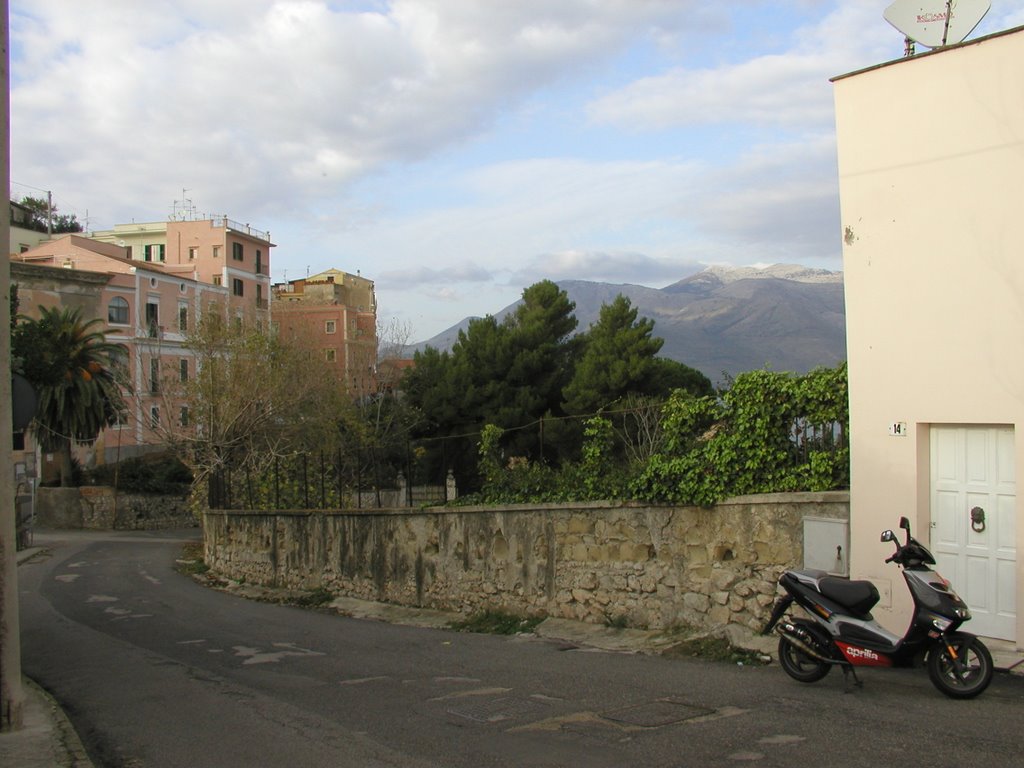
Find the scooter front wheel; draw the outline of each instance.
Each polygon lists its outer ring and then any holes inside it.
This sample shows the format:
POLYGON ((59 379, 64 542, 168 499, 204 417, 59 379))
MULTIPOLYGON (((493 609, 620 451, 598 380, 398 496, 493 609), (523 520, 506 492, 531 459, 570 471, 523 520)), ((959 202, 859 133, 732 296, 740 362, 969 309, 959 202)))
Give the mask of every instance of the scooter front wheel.
POLYGON ((927 665, 930 679, 937 689, 949 697, 960 699, 972 698, 980 694, 989 686, 993 673, 993 662, 990 652, 981 640, 974 636, 966 633, 954 633, 946 638, 948 644, 939 644, 932 648, 928 656, 927 665))
POLYGON ((795 680, 806 683, 811 683, 819 681, 827 675, 831 669, 831 665, 813 657, 798 648, 783 636, 779 642, 778 652, 780 664, 785 672, 795 680))

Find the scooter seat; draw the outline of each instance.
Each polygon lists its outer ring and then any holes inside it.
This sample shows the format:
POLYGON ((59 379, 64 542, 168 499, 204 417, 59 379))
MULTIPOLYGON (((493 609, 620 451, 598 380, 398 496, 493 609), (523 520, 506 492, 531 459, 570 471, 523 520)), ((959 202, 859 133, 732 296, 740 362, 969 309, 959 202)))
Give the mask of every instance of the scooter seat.
POLYGON ((877 604, 880 598, 879 592, 872 582, 865 580, 850 580, 834 577, 820 579, 819 586, 820 592, 826 597, 848 608, 856 614, 869 615, 870 610, 877 604))

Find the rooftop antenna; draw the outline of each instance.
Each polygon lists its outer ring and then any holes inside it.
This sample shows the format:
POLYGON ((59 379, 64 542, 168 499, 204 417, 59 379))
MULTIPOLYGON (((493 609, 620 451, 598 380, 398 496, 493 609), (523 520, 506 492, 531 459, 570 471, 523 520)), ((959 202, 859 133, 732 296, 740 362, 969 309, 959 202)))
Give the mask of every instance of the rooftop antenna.
POLYGON ((182 199, 173 201, 171 220, 192 221, 196 219, 196 209, 191 199, 187 198, 188 188, 182 188, 182 199))
POLYGON ((991 8, 991 0, 895 0, 883 13, 884 19, 905 35, 905 56, 914 56, 916 43, 929 48, 937 48, 962 42, 976 27, 991 8))

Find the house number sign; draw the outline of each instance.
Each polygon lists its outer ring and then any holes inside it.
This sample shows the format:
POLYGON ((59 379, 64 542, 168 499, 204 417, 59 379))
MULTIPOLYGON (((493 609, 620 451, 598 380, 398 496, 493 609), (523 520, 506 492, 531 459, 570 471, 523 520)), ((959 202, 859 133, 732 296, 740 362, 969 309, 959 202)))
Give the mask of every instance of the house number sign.
POLYGON ((908 435, 907 422, 892 422, 889 426, 889 433, 891 436, 904 437, 908 435))

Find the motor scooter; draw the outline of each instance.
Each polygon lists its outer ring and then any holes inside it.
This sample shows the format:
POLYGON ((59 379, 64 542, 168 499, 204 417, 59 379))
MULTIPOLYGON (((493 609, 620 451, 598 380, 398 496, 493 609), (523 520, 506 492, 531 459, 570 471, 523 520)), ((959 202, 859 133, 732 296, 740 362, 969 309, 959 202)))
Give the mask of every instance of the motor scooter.
POLYGON ((856 674, 856 667, 916 667, 924 660, 932 683, 945 695, 959 699, 973 698, 987 689, 993 674, 992 654, 977 636, 957 630, 972 617, 967 606, 946 580, 928 566, 937 563, 929 550, 911 536, 909 519, 901 517, 899 527, 906 532, 903 545, 891 529, 882 532, 881 541, 895 543, 896 550, 885 562, 898 564, 913 598, 914 610, 910 625, 903 638, 891 633, 875 621, 870 612, 880 599, 878 590, 871 581, 839 578, 820 570, 787 570, 778 581, 785 593, 776 601, 769 621, 762 633, 767 635, 774 629, 780 636, 778 652, 780 664, 790 677, 807 684, 823 679, 835 665, 841 667, 859 688, 862 684, 856 674), (787 613, 794 602, 803 609, 808 617, 792 617, 787 613))

